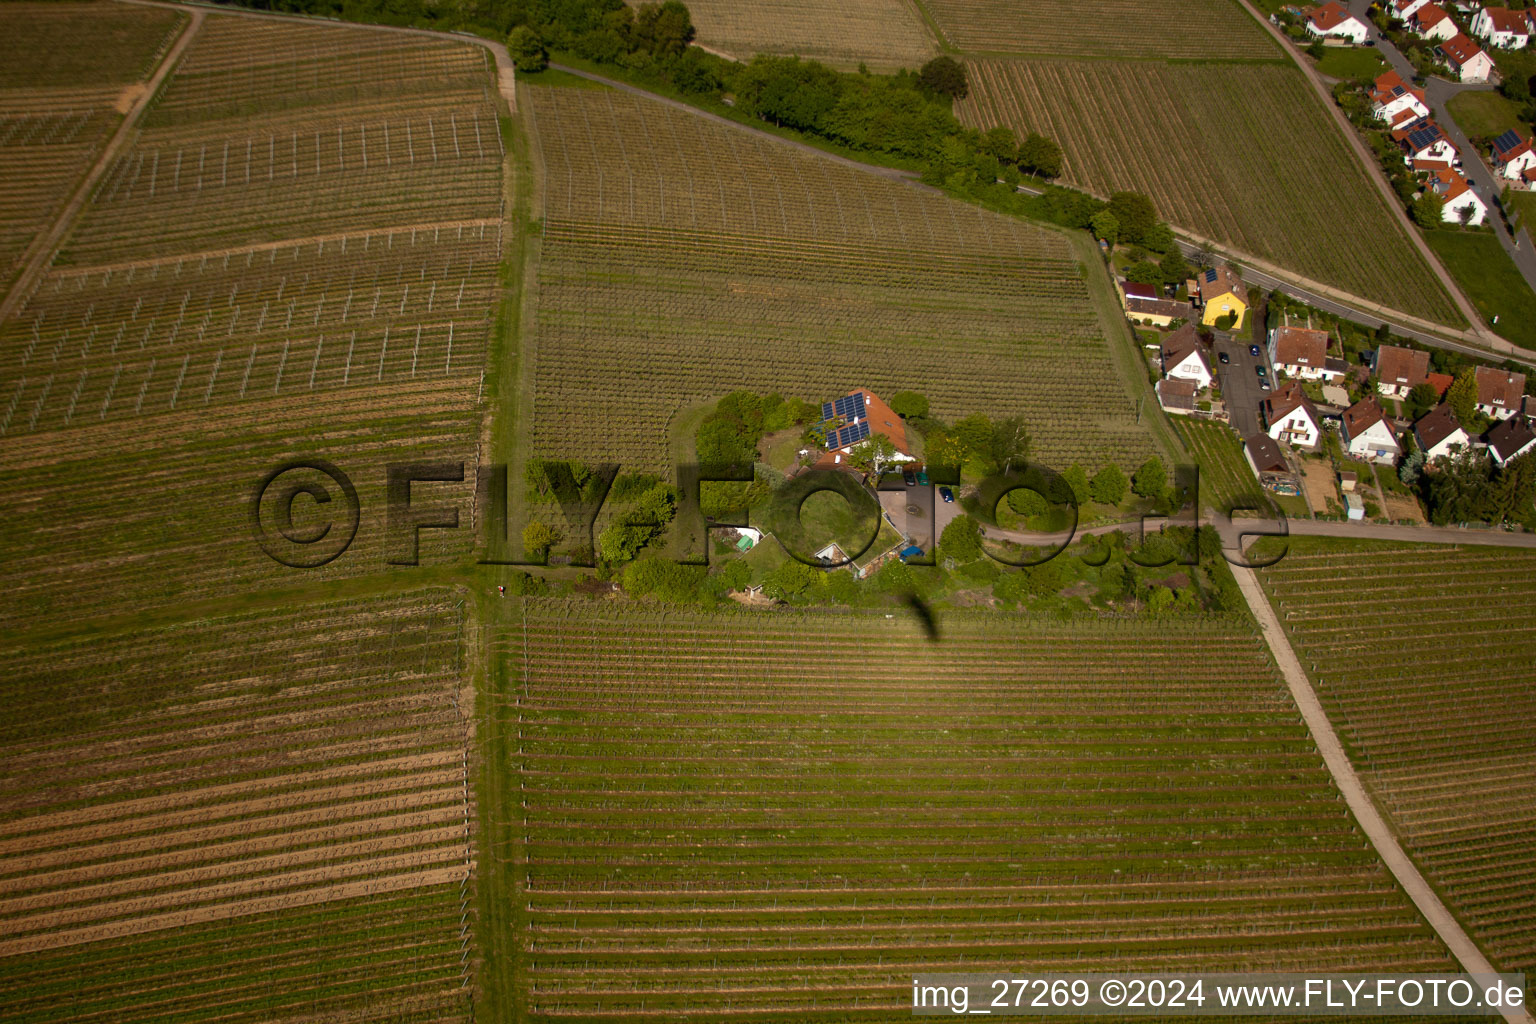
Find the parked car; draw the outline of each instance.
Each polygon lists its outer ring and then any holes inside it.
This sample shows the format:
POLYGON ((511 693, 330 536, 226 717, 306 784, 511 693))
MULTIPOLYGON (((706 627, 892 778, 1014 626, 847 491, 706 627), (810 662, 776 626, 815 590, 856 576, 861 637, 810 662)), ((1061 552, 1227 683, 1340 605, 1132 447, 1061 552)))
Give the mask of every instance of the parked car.
POLYGON ((1251 344, 1248 351, 1251 356, 1258 357, 1260 354, 1260 347, 1256 344, 1251 344))
POLYGON ((930 481, 925 471, 919 470, 916 474, 917 483, 922 486, 928 486, 930 481))
POLYGON ((1261 364, 1255 367, 1257 375, 1261 378, 1267 377, 1267 368, 1261 364))
POLYGON ((1268 380, 1261 380, 1259 386, 1261 391, 1267 392, 1271 390, 1271 386, 1268 380))
POLYGON ((1221 364, 1225 365, 1230 363, 1230 356, 1225 351, 1218 353, 1218 357, 1221 364))
POLYGON ((903 470, 902 475, 904 482, 907 487, 915 487, 917 482, 916 478, 912 472, 908 470, 903 470))
POLYGON ((943 501, 946 503, 954 503, 954 498, 953 493, 949 487, 945 486, 940 488, 939 492, 943 501))

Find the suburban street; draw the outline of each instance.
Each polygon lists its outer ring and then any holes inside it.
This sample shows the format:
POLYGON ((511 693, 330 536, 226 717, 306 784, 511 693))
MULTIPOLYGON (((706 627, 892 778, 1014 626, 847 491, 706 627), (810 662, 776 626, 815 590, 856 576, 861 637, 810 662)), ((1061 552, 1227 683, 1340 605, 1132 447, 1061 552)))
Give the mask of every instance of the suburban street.
MULTIPOLYGON (((1455 96, 1466 91, 1491 91, 1495 87, 1489 83, 1465 85, 1436 77, 1426 81, 1425 97, 1434 118, 1458 149, 1462 163, 1462 171, 1489 208, 1487 221, 1529 285, 1536 291, 1536 256, 1528 231, 1521 229, 1519 241, 1512 237, 1498 211, 1498 202, 1503 188, 1480 154, 1456 122, 1447 104, 1455 96)), ((1416 72, 1412 65, 1395 45, 1378 31, 1368 18, 1370 0, 1352 0, 1347 5, 1352 13, 1368 26, 1369 38, 1376 40, 1376 48, 1405 81, 1411 82, 1416 72)))

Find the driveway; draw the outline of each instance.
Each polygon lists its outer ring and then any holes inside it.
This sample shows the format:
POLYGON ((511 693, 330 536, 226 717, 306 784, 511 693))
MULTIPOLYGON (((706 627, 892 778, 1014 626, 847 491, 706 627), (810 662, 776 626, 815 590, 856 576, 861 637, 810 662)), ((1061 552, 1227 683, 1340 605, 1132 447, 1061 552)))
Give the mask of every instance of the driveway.
POLYGON ((1273 380, 1273 371, 1268 366, 1267 353, 1262 343, 1264 310, 1262 305, 1248 313, 1255 326, 1250 335, 1216 332, 1214 347, 1216 363, 1214 367, 1233 428, 1244 439, 1261 430, 1260 407, 1267 395, 1260 387, 1260 380, 1273 380), (1260 356, 1250 356, 1249 345, 1260 344, 1260 356), (1256 368, 1261 365, 1266 366, 1266 377, 1260 378, 1256 368), (1231 362, 1224 365, 1220 359, 1224 353, 1231 362))
MULTIPOLYGON (((1425 88, 1426 100, 1434 118, 1459 150, 1463 173, 1490 210, 1486 220, 1529 285, 1536 291, 1536 256, 1528 232, 1522 229, 1519 240, 1512 236, 1498 212, 1502 186, 1477 149, 1456 122, 1448 106, 1449 101, 1458 94, 1469 91, 1492 91, 1492 84, 1462 84, 1435 77, 1427 80, 1425 88)), ((1370 21, 1368 15, 1371 0, 1351 0, 1347 5, 1353 13, 1367 24, 1370 38, 1376 40, 1378 51, 1405 80, 1411 81, 1416 73, 1412 65, 1391 41, 1380 33, 1370 21)))

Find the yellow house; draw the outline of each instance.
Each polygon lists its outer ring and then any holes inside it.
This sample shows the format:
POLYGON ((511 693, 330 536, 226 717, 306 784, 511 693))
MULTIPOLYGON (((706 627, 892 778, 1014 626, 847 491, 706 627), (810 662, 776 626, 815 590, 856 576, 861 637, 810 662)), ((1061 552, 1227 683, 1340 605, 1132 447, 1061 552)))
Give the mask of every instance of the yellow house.
POLYGON ((1201 271, 1198 276, 1199 296, 1203 308, 1202 324, 1213 327, 1223 316, 1236 313, 1233 329, 1241 327, 1247 311, 1246 289, 1238 275, 1225 265, 1201 271))

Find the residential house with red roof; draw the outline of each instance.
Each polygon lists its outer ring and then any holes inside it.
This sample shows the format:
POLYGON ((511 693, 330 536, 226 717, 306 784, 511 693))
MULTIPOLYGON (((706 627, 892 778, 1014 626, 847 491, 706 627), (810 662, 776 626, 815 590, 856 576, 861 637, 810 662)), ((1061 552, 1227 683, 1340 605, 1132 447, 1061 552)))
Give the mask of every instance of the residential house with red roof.
POLYGON ((1493 418, 1503 420, 1515 415, 1522 409, 1526 379, 1524 374, 1497 368, 1480 366, 1475 369, 1476 405, 1477 410, 1493 418))
POLYGON ((1261 405, 1266 431, 1271 438, 1299 447, 1316 448, 1321 436, 1320 419, 1316 409, 1305 395, 1299 382, 1293 380, 1282 383, 1261 405))
POLYGON ((1531 139, 1523 137, 1516 131, 1511 129, 1497 137, 1491 145, 1491 157, 1494 169, 1500 176, 1513 181, 1522 181, 1526 172, 1536 168, 1536 149, 1531 139))
POLYGON ((1364 22, 1354 16, 1342 5, 1334 0, 1325 3, 1308 11, 1306 15, 1306 32, 1315 39, 1337 40, 1356 45, 1362 44, 1368 36, 1368 27, 1364 22))
POLYGON ((1448 40, 1459 34, 1459 29, 1445 10, 1435 3, 1426 3, 1407 19, 1407 25, 1409 29, 1427 40, 1434 41, 1448 40))
POLYGON ((1271 363, 1278 369, 1290 376, 1314 380, 1323 378, 1328 369, 1326 364, 1329 335, 1326 331, 1290 326, 1282 326, 1270 330, 1267 348, 1271 363))
POLYGON ((1440 196, 1443 202, 1441 217, 1444 222, 1472 226, 1477 226, 1483 223, 1487 213, 1487 206, 1458 171, 1451 170, 1436 170, 1429 173, 1424 189, 1440 196))
POLYGON ((1431 115, 1424 91, 1413 87, 1395 71, 1388 71, 1375 80, 1371 97, 1374 117, 1387 122, 1395 128, 1431 115))
POLYGON ((1384 345, 1378 347, 1372 359, 1372 370, 1378 381, 1377 387, 1380 394, 1394 398, 1406 398, 1414 387, 1425 382, 1430 362, 1430 354, 1426 351, 1384 345))
POLYGON ((1471 21, 1471 34, 1493 48, 1508 49, 1521 49, 1526 47, 1529 41, 1531 26, 1525 10, 1512 10, 1507 8, 1489 6, 1477 11, 1471 21))
POLYGON ((1404 129, 1395 130, 1390 134, 1404 154, 1404 162, 1415 170, 1450 169, 1460 160, 1454 143, 1434 121, 1419 121, 1404 129))
POLYGON ((1404 21, 1412 17, 1415 13, 1428 4, 1431 0, 1390 0, 1387 9, 1390 18, 1396 21, 1404 21))
POLYGON ((857 446, 876 433, 892 441, 896 453, 893 462, 898 464, 916 461, 910 450, 903 420, 870 391, 859 389, 832 402, 823 403, 821 409, 822 417, 817 426, 825 435, 824 453, 814 466, 819 469, 846 469, 848 457, 857 446))
POLYGON ((1380 405, 1374 397, 1367 397, 1346 409, 1341 418, 1341 434, 1345 449, 1349 455, 1391 465, 1401 454, 1401 447, 1380 405))
POLYGON ((1473 40, 1464 34, 1459 33, 1437 46, 1436 50, 1462 83, 1485 83, 1494 73, 1494 61, 1473 40))

